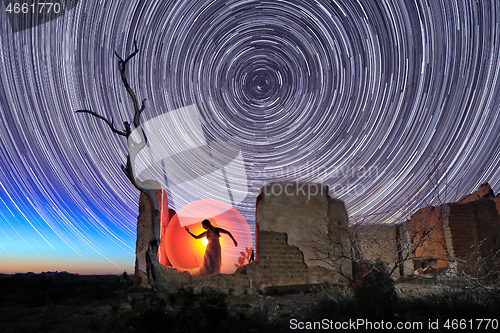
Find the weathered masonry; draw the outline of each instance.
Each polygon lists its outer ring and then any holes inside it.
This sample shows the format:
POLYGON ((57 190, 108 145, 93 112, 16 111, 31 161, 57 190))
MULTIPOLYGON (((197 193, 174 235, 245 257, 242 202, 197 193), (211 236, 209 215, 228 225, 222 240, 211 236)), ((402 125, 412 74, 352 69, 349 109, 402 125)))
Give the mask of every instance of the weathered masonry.
POLYGON ((406 226, 416 247, 415 257, 416 275, 428 271, 441 271, 446 270, 452 272, 464 273, 473 277, 479 277, 498 274, 500 270, 500 218, 499 213, 500 197, 494 195, 489 184, 485 183, 475 192, 462 198, 455 203, 449 203, 436 207, 426 207, 416 212, 406 226))
POLYGON ((260 286, 273 285, 284 285, 307 284, 326 282, 336 283, 351 277, 351 254, 347 213, 343 202, 337 199, 329 198, 329 188, 320 184, 284 182, 280 183, 272 183, 262 188, 257 199, 256 214, 256 235, 257 261, 253 264, 248 265, 241 270, 254 281, 258 281, 260 286))
MULTIPOLYGON (((318 184, 288 182, 270 184, 261 189, 256 206, 256 260, 240 268, 233 274, 219 274, 199 276, 177 271, 175 268, 162 266, 162 279, 166 289, 175 289, 181 287, 209 287, 231 293, 252 292, 272 286, 285 286, 328 282, 335 283, 347 280, 351 275, 351 249, 349 237, 348 218, 343 201, 330 198, 328 187, 318 184)), ((138 219, 136 274, 143 277, 136 284, 147 288, 146 269, 146 262, 144 258, 145 247, 151 234, 148 222, 151 218, 147 196, 141 194, 140 211, 138 219)), ((164 193, 157 192, 162 212, 162 225, 166 225, 170 216, 164 193)), ((162 249, 164 245, 160 245, 159 255, 163 257, 162 249)))
MULTIPOLYGON (((159 244, 160 271, 155 270, 162 288, 174 290, 181 287, 203 288, 208 287, 231 293, 253 293, 268 287, 306 285, 326 282, 331 283, 343 283, 352 277, 352 260, 382 261, 392 270, 395 278, 413 275, 445 273, 450 274, 466 274, 473 277, 496 277, 500 269, 500 196, 495 196, 488 184, 483 184, 478 191, 455 202, 435 207, 425 207, 416 212, 408 222, 390 225, 356 225, 349 227, 347 213, 342 201, 330 197, 328 187, 318 184, 280 182, 269 184, 261 189, 256 202, 256 260, 240 268, 233 274, 193 275, 170 266, 164 250, 166 244, 159 244)), ((137 231, 136 270, 137 286, 148 287, 146 250, 152 236, 152 224, 151 203, 146 195, 141 195, 137 231)), ((157 195, 162 213, 162 234, 174 212, 168 209, 166 194, 158 190, 157 195)))
POLYGON ((481 277, 490 276, 494 279, 500 271, 500 218, 499 213, 500 197, 495 195, 488 184, 483 184, 477 191, 460 199, 455 203, 448 203, 435 207, 425 207, 414 213, 409 221, 397 224, 389 224, 355 225, 351 226, 351 232, 355 257, 373 262, 380 259, 391 269, 395 267, 393 274, 395 278, 414 275, 433 275, 443 273, 449 275, 468 275, 472 277, 481 277))

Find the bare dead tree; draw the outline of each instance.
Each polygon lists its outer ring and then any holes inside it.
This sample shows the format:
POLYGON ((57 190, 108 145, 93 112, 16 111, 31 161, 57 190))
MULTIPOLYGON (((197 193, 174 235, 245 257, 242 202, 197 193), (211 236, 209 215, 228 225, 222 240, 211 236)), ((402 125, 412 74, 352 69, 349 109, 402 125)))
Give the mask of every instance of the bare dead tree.
POLYGON ((142 100, 140 107, 135 93, 129 85, 126 76, 126 64, 139 52, 136 41, 134 41, 134 51, 124 59, 119 56, 115 50, 115 54, 118 59, 118 66, 123 84, 127 91, 132 101, 134 110, 133 124, 141 140, 137 143, 131 136, 131 127, 129 122, 125 121, 123 130, 119 130, 115 126, 113 119, 111 121, 95 112, 90 110, 79 110, 75 113, 86 113, 104 121, 110 128, 112 132, 127 138, 128 153, 126 165, 121 165, 121 169, 129 180, 141 193, 145 193, 149 198, 153 206, 153 216, 151 229, 153 232, 150 238, 148 249, 146 253, 147 272, 148 282, 157 293, 161 285, 161 270, 159 260, 157 255, 160 242, 160 212, 157 198, 153 189, 145 183, 136 178, 135 173, 135 161, 137 154, 147 145, 147 138, 142 128, 140 119, 141 115, 145 108, 145 104, 146 99, 142 100))

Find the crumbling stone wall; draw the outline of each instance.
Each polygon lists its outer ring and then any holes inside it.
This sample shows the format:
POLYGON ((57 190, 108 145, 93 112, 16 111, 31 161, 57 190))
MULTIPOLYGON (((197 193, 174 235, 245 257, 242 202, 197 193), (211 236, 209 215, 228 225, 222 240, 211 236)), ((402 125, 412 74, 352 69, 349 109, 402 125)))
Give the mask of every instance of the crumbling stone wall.
POLYGON ((139 200, 139 214, 137 220, 136 258, 135 263, 135 286, 138 287, 149 288, 151 287, 148 281, 147 274, 146 254, 149 244, 149 240, 152 234, 152 204, 150 198, 145 193, 141 193, 139 200))
MULTIPOLYGON (((254 293, 256 289, 262 290, 270 286, 286 286, 327 282, 336 283, 352 276, 352 257, 347 214, 343 201, 328 197, 328 188, 318 184, 284 182, 270 184, 261 189, 256 208, 256 261, 239 269, 233 274, 222 274, 195 276, 162 266, 161 274, 166 288, 173 290, 183 287, 203 288, 208 287, 235 294, 254 293)), ((457 269, 475 276, 484 276, 500 270, 500 218, 499 214, 500 196, 493 196, 488 187, 463 198, 459 202, 435 207, 426 207, 416 212, 407 223, 395 225, 359 225, 356 240, 353 246, 362 258, 372 261, 380 259, 390 267, 401 262, 408 254, 408 250, 415 250, 414 259, 437 259, 436 269, 457 269)), ((137 286, 149 287, 146 274, 146 262, 145 255, 149 241, 152 236, 151 223, 151 204, 148 197, 142 193, 139 206, 136 270, 137 286)), ((412 263, 408 259, 394 273, 394 277, 411 275, 412 263)), ((164 192, 158 191, 159 201, 164 192)), ((167 210, 168 206, 163 205, 162 210, 167 210)), ((162 214, 169 219, 171 214, 162 214)))
POLYGON ((413 257, 411 254, 411 246, 408 232, 405 225, 401 224, 362 224, 351 226, 351 230, 355 260, 366 260, 373 263, 380 259, 388 268, 390 271, 394 269, 392 276, 396 278, 413 274, 413 257))
POLYGON ((260 289, 266 286, 271 286, 293 284, 303 284, 312 283, 308 279, 308 275, 307 266, 304 261, 304 255, 297 247, 288 245, 287 240, 287 234, 283 233, 263 230, 258 230, 257 255, 257 261, 241 271, 247 276, 252 279, 254 285, 257 283, 260 289))
POLYGON ((453 255, 451 249, 451 234, 448 226, 449 206, 444 205, 437 207, 425 207, 417 211, 406 224, 408 229, 415 252, 414 257, 416 261, 416 269, 418 274, 428 271, 433 272, 444 270, 450 267, 451 262, 453 262, 453 255), (428 263, 426 267, 419 267, 426 262, 428 263))
POLYGON ((488 184, 483 184, 476 192, 462 198, 455 203, 449 203, 436 207, 426 207, 413 215, 408 225, 408 229, 414 241, 419 239, 417 232, 422 233, 427 229, 433 229, 428 237, 428 241, 422 245, 415 242, 416 249, 415 258, 428 258, 433 257, 438 259, 438 268, 443 269, 447 268, 453 270, 457 269, 461 272, 475 276, 485 276, 500 271, 500 220, 499 211, 500 197, 494 195, 488 184))
MULTIPOLYGON (((139 214, 137 220, 136 260, 135 263, 135 286, 138 287, 151 288, 147 276, 147 268, 146 253, 148 249, 150 240, 153 236, 152 224, 153 218, 153 206, 151 201, 147 194, 141 192, 139 200, 139 214)), ((169 220, 168 211, 168 202, 166 194, 163 190, 154 190, 159 206, 161 213, 161 219, 162 227, 166 228, 169 220)), ((160 242, 160 247, 158 252, 159 260, 167 260, 163 262, 169 263, 163 246, 160 242)))
MULTIPOLYGON (((238 270, 233 274, 219 274, 200 276, 193 276, 168 267, 160 272, 167 288, 171 290, 189 287, 197 288, 208 287, 231 293, 252 293, 270 286, 285 286, 328 282, 336 283, 350 277, 352 272, 349 234, 347 213, 343 202, 329 197, 328 188, 318 184, 285 183, 272 183, 262 189, 257 200, 256 215, 256 260, 238 270), (278 186, 283 190, 278 193, 278 186)), ((136 274, 140 277, 141 286, 148 287, 146 273, 145 253, 151 232, 151 205, 147 196, 141 194, 138 225, 136 274)), ((161 244, 159 256, 163 256, 161 250, 165 244, 161 244)), ((159 197, 165 193, 157 192, 159 197)), ((162 207, 162 211, 168 208, 162 207)))
POLYGON ((352 226, 351 230, 354 237, 353 247, 355 251, 355 257, 372 261, 380 259, 390 268, 396 265, 410 254, 413 260, 407 260, 392 274, 395 277, 426 273, 435 273, 441 271, 452 272, 457 271, 464 272, 473 276, 484 276, 500 270, 500 220, 498 212, 500 207, 500 197, 495 195, 488 184, 484 184, 475 192, 465 196, 455 203, 449 203, 436 207, 425 207, 414 213, 410 220, 402 224, 390 225, 362 225, 352 226), (414 262, 416 270, 412 268, 414 262))
POLYGON ((449 250, 453 252, 456 259, 458 259, 457 265, 468 274, 475 276, 485 276, 494 270, 498 271, 500 267, 499 247, 500 218, 494 200, 488 199, 483 199, 463 204, 450 204, 449 227, 451 231, 451 244, 448 245, 449 250))
POLYGON ((290 182, 283 182, 270 184, 261 189, 257 202, 256 213, 256 261, 240 270, 261 287, 265 285, 287 285, 329 282, 338 282, 350 276, 352 272, 347 212, 342 201, 329 197, 328 188, 319 184, 309 184, 290 182))

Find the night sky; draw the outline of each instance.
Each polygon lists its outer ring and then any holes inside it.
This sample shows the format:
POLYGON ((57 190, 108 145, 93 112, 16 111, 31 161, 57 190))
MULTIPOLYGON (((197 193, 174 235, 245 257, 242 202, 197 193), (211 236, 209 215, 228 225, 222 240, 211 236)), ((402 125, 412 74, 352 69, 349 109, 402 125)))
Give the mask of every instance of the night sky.
MULTIPOLYGON (((158 130, 147 133, 151 143, 158 137, 169 143, 183 125, 193 129, 195 140, 179 151, 188 167, 197 153, 183 155, 182 149, 198 147, 194 142, 228 142, 239 155, 225 184, 210 181, 212 191, 195 195, 217 199, 235 182, 240 186, 229 198, 254 231, 256 197, 260 188, 269 182, 286 180, 316 182, 330 186, 330 195, 344 200, 352 221, 396 223, 424 205, 452 201, 475 190, 482 182, 489 182, 496 193, 500 188, 500 5, 499 1, 453 0, 374 0, 170 1, 106 1, 80 0, 61 17, 31 28, 14 32, 5 10, 0 17, 0 272, 67 271, 77 273, 133 273, 138 193, 120 169, 127 155, 127 141, 112 132, 102 120, 75 111, 87 108, 115 121, 116 127, 123 129, 123 121, 132 121, 133 107, 121 81, 114 50, 122 57, 133 52, 135 38, 140 52, 126 65, 129 81, 139 100, 146 99, 142 120, 158 130), (190 107, 192 118, 182 118, 184 107, 190 107)), ((174 209, 192 200, 193 193, 172 192, 175 185, 183 182, 166 164, 163 169, 174 209)), ((183 135, 177 135, 178 142, 190 141, 183 135)))

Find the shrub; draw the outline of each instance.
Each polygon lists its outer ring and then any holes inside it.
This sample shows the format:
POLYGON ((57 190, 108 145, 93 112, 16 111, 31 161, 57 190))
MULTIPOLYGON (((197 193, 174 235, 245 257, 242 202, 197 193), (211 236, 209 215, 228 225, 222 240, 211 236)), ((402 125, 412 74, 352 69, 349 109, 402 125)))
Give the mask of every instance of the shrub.
POLYGON ((390 275, 388 268, 380 259, 373 263, 366 261, 360 263, 356 263, 353 269, 353 279, 350 284, 358 307, 364 315, 380 318, 381 315, 386 319, 390 319, 393 315, 393 305, 397 298, 395 286, 395 282, 390 275))

